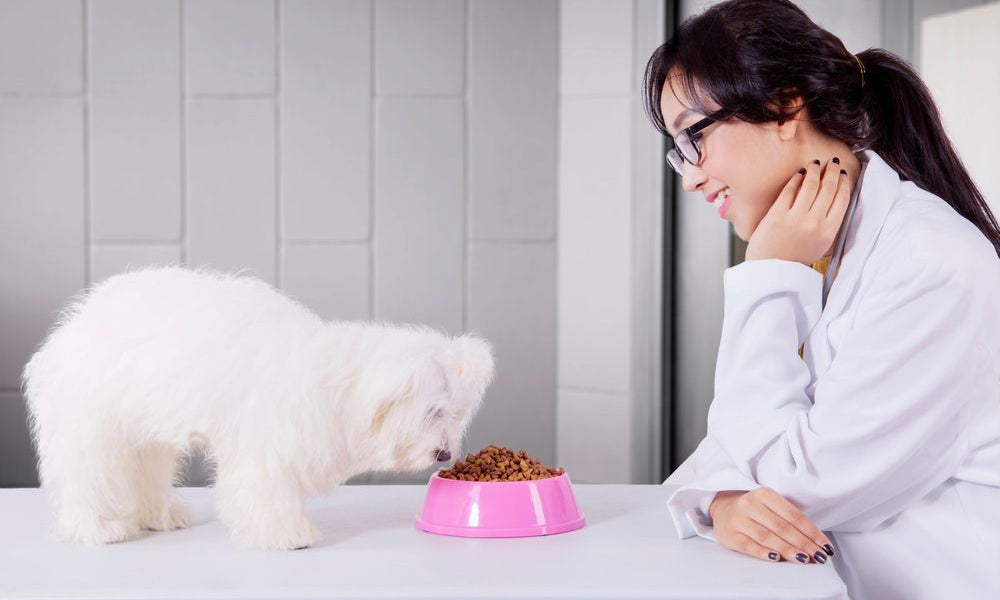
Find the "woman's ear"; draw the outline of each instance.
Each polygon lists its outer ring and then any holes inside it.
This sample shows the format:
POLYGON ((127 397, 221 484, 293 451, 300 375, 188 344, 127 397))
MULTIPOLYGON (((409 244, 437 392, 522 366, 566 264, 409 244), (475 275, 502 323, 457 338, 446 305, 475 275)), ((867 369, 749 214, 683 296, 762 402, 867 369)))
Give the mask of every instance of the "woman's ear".
POLYGON ((778 136, 781 141, 791 141, 799 131, 799 124, 803 121, 808 119, 808 114, 802 97, 796 95, 786 100, 772 105, 772 108, 787 116, 786 118, 780 119, 776 122, 778 136))

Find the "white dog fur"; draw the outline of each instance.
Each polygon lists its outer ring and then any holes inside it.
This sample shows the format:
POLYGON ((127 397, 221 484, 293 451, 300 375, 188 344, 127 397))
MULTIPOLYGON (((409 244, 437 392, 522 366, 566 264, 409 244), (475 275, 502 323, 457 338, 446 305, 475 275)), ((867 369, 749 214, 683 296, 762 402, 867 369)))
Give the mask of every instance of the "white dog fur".
POLYGON ((23 381, 42 487, 48 491, 54 512, 53 533, 61 538, 92 544, 124 541, 142 529, 169 530, 186 526, 189 512, 173 491, 182 465, 194 449, 204 446, 214 464, 219 517, 240 545, 265 549, 294 549, 316 544, 320 534, 304 513, 304 500, 311 495, 328 494, 351 476, 370 471, 419 471, 459 454, 460 442, 495 373, 490 344, 472 334, 451 338, 426 327, 394 327, 371 323, 327 322, 259 279, 166 266, 116 275, 73 300, 24 370, 23 381))

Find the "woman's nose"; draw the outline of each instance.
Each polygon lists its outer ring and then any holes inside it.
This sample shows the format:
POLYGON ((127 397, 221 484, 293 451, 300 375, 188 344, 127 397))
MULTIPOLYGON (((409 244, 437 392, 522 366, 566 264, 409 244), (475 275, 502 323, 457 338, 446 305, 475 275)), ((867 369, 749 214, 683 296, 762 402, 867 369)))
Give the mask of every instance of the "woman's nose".
POLYGON ((683 189, 689 192, 695 192, 708 179, 704 172, 700 167, 684 162, 682 169, 682 181, 683 189))

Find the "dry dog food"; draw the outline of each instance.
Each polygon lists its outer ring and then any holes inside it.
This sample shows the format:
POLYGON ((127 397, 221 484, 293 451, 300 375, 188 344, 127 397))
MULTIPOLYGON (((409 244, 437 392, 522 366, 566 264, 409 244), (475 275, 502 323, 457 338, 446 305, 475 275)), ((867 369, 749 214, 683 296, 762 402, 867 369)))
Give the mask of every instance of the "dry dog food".
POLYGON ((554 477, 564 474, 564 468, 543 466, 539 460, 528 455, 523 449, 518 453, 505 447, 490 445, 475 454, 467 454, 465 461, 456 461, 452 468, 439 470, 438 475, 443 478, 470 481, 527 481, 554 477))

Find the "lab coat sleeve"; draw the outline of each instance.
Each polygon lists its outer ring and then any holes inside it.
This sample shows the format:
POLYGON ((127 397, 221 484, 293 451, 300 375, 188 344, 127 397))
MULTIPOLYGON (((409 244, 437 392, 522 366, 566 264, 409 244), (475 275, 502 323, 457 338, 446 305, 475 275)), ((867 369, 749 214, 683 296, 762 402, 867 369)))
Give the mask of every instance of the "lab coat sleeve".
MULTIPOLYGON (((767 327, 768 334, 756 342, 760 344, 773 344, 775 351, 783 355, 785 348, 794 346, 794 358, 799 359, 797 349, 818 320, 822 307, 822 275, 800 263, 778 260, 747 261, 726 271, 727 283, 733 280, 734 274, 740 279, 757 284, 752 293, 757 297, 769 299, 769 304, 760 304, 761 311, 756 314, 758 327, 767 327)), ((749 491, 762 487, 753 478, 747 469, 740 470, 711 433, 704 438, 691 456, 694 463, 694 479, 674 491, 667 502, 667 508, 679 538, 684 539, 696 535, 716 542, 709 508, 717 492, 730 490, 749 491)), ((749 372, 743 385, 753 386, 763 394, 773 391, 773 380, 763 372, 749 372)), ((790 383, 793 388, 804 387, 809 383, 809 371, 802 362, 802 369, 790 383)), ((717 387, 719 369, 724 361, 725 326, 732 323, 725 321, 716 379, 717 387)))
POLYGON ((683 539, 697 535, 709 540, 717 541, 709 512, 709 508, 717 492, 731 490, 751 491, 761 486, 739 471, 713 438, 706 436, 690 457, 693 461, 694 478, 673 492, 667 502, 668 510, 679 538, 683 539))
POLYGON ((870 283, 858 293, 854 319, 828 371, 820 375, 810 396, 810 372, 797 351, 820 309, 821 279, 801 263, 771 260, 750 261, 725 272, 725 316, 716 373, 716 395, 708 414, 708 436, 716 441, 740 473, 790 499, 822 530, 859 531, 873 529, 927 494, 954 474, 968 452, 963 431, 964 406, 975 391, 977 357, 982 355, 979 320, 971 285, 954 262, 926 260, 902 251, 876 265, 870 283))

